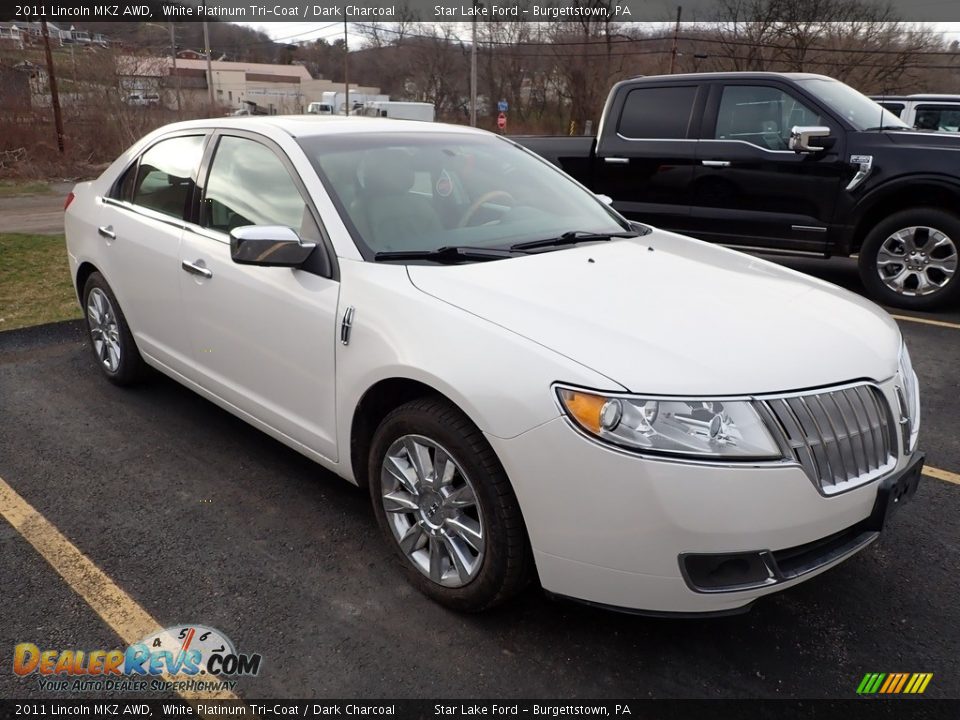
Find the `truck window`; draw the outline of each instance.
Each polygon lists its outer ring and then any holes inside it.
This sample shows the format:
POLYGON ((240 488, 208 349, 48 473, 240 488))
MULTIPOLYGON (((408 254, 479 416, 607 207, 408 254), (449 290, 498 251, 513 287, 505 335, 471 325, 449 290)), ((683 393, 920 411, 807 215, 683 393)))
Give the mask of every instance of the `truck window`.
POLYGON ((618 133, 628 139, 663 139, 686 138, 697 91, 697 85, 674 87, 657 87, 637 88, 630 91, 626 98, 618 125, 618 133))
POLYGON ((914 125, 918 129, 925 129, 950 132, 958 132, 960 128, 960 105, 917 105, 914 125))
POLYGON ((807 107, 786 92, 774 87, 730 85, 724 87, 720 105, 714 137, 723 140, 740 140, 768 150, 787 150, 792 126, 803 126, 822 125, 820 115, 807 107))

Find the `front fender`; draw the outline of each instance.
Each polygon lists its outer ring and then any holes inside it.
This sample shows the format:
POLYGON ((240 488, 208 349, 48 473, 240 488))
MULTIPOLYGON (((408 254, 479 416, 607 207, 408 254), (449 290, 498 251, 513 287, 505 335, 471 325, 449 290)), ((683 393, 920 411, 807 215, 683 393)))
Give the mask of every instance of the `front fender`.
POLYGON ((337 418, 340 457, 349 457, 354 411, 368 390, 382 380, 401 378, 419 382, 450 398, 484 433, 501 438, 512 438, 559 415, 550 384, 559 381, 612 390, 622 390, 609 379, 549 349, 493 323, 427 295, 413 286, 403 265, 342 261, 340 318, 348 307, 356 308, 348 344, 337 344, 337 418))

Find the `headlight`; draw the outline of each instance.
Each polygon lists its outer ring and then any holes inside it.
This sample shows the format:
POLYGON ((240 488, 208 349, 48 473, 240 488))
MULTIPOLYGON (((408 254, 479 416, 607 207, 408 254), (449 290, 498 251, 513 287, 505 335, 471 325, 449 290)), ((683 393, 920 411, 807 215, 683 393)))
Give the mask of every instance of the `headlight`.
POLYGON ((905 429, 904 438, 904 444, 908 452, 912 452, 917 445, 920 421, 919 395, 918 380, 905 342, 902 341, 899 362, 899 371, 903 387, 903 401, 905 405, 905 415, 908 420, 908 425, 905 429))
POLYGON ((557 388, 559 400, 569 417, 584 431, 602 440, 626 448, 647 453, 690 456, 705 459, 718 458, 741 459, 776 459, 782 457, 782 452, 751 403, 745 400, 681 399, 627 396, 607 396, 566 388, 557 388))

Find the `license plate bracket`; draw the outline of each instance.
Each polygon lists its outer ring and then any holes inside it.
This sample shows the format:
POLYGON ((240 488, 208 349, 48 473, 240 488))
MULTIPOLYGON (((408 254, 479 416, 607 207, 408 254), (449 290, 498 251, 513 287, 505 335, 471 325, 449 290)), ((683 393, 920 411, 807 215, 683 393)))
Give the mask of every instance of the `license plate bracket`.
POLYGON ((902 505, 911 499, 916 492, 921 477, 925 457, 924 453, 915 453, 907 467, 898 473, 883 479, 879 485, 877 496, 873 509, 866 523, 866 529, 882 531, 893 513, 902 505))

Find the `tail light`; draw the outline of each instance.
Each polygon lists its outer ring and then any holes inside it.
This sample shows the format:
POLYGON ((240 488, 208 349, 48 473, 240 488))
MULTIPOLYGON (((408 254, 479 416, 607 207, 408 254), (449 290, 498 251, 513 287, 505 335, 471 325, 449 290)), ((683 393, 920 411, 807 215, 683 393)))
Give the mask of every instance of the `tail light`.
POLYGON ((64 205, 64 211, 66 211, 72 202, 75 198, 75 195, 71 190, 66 197, 64 205))

